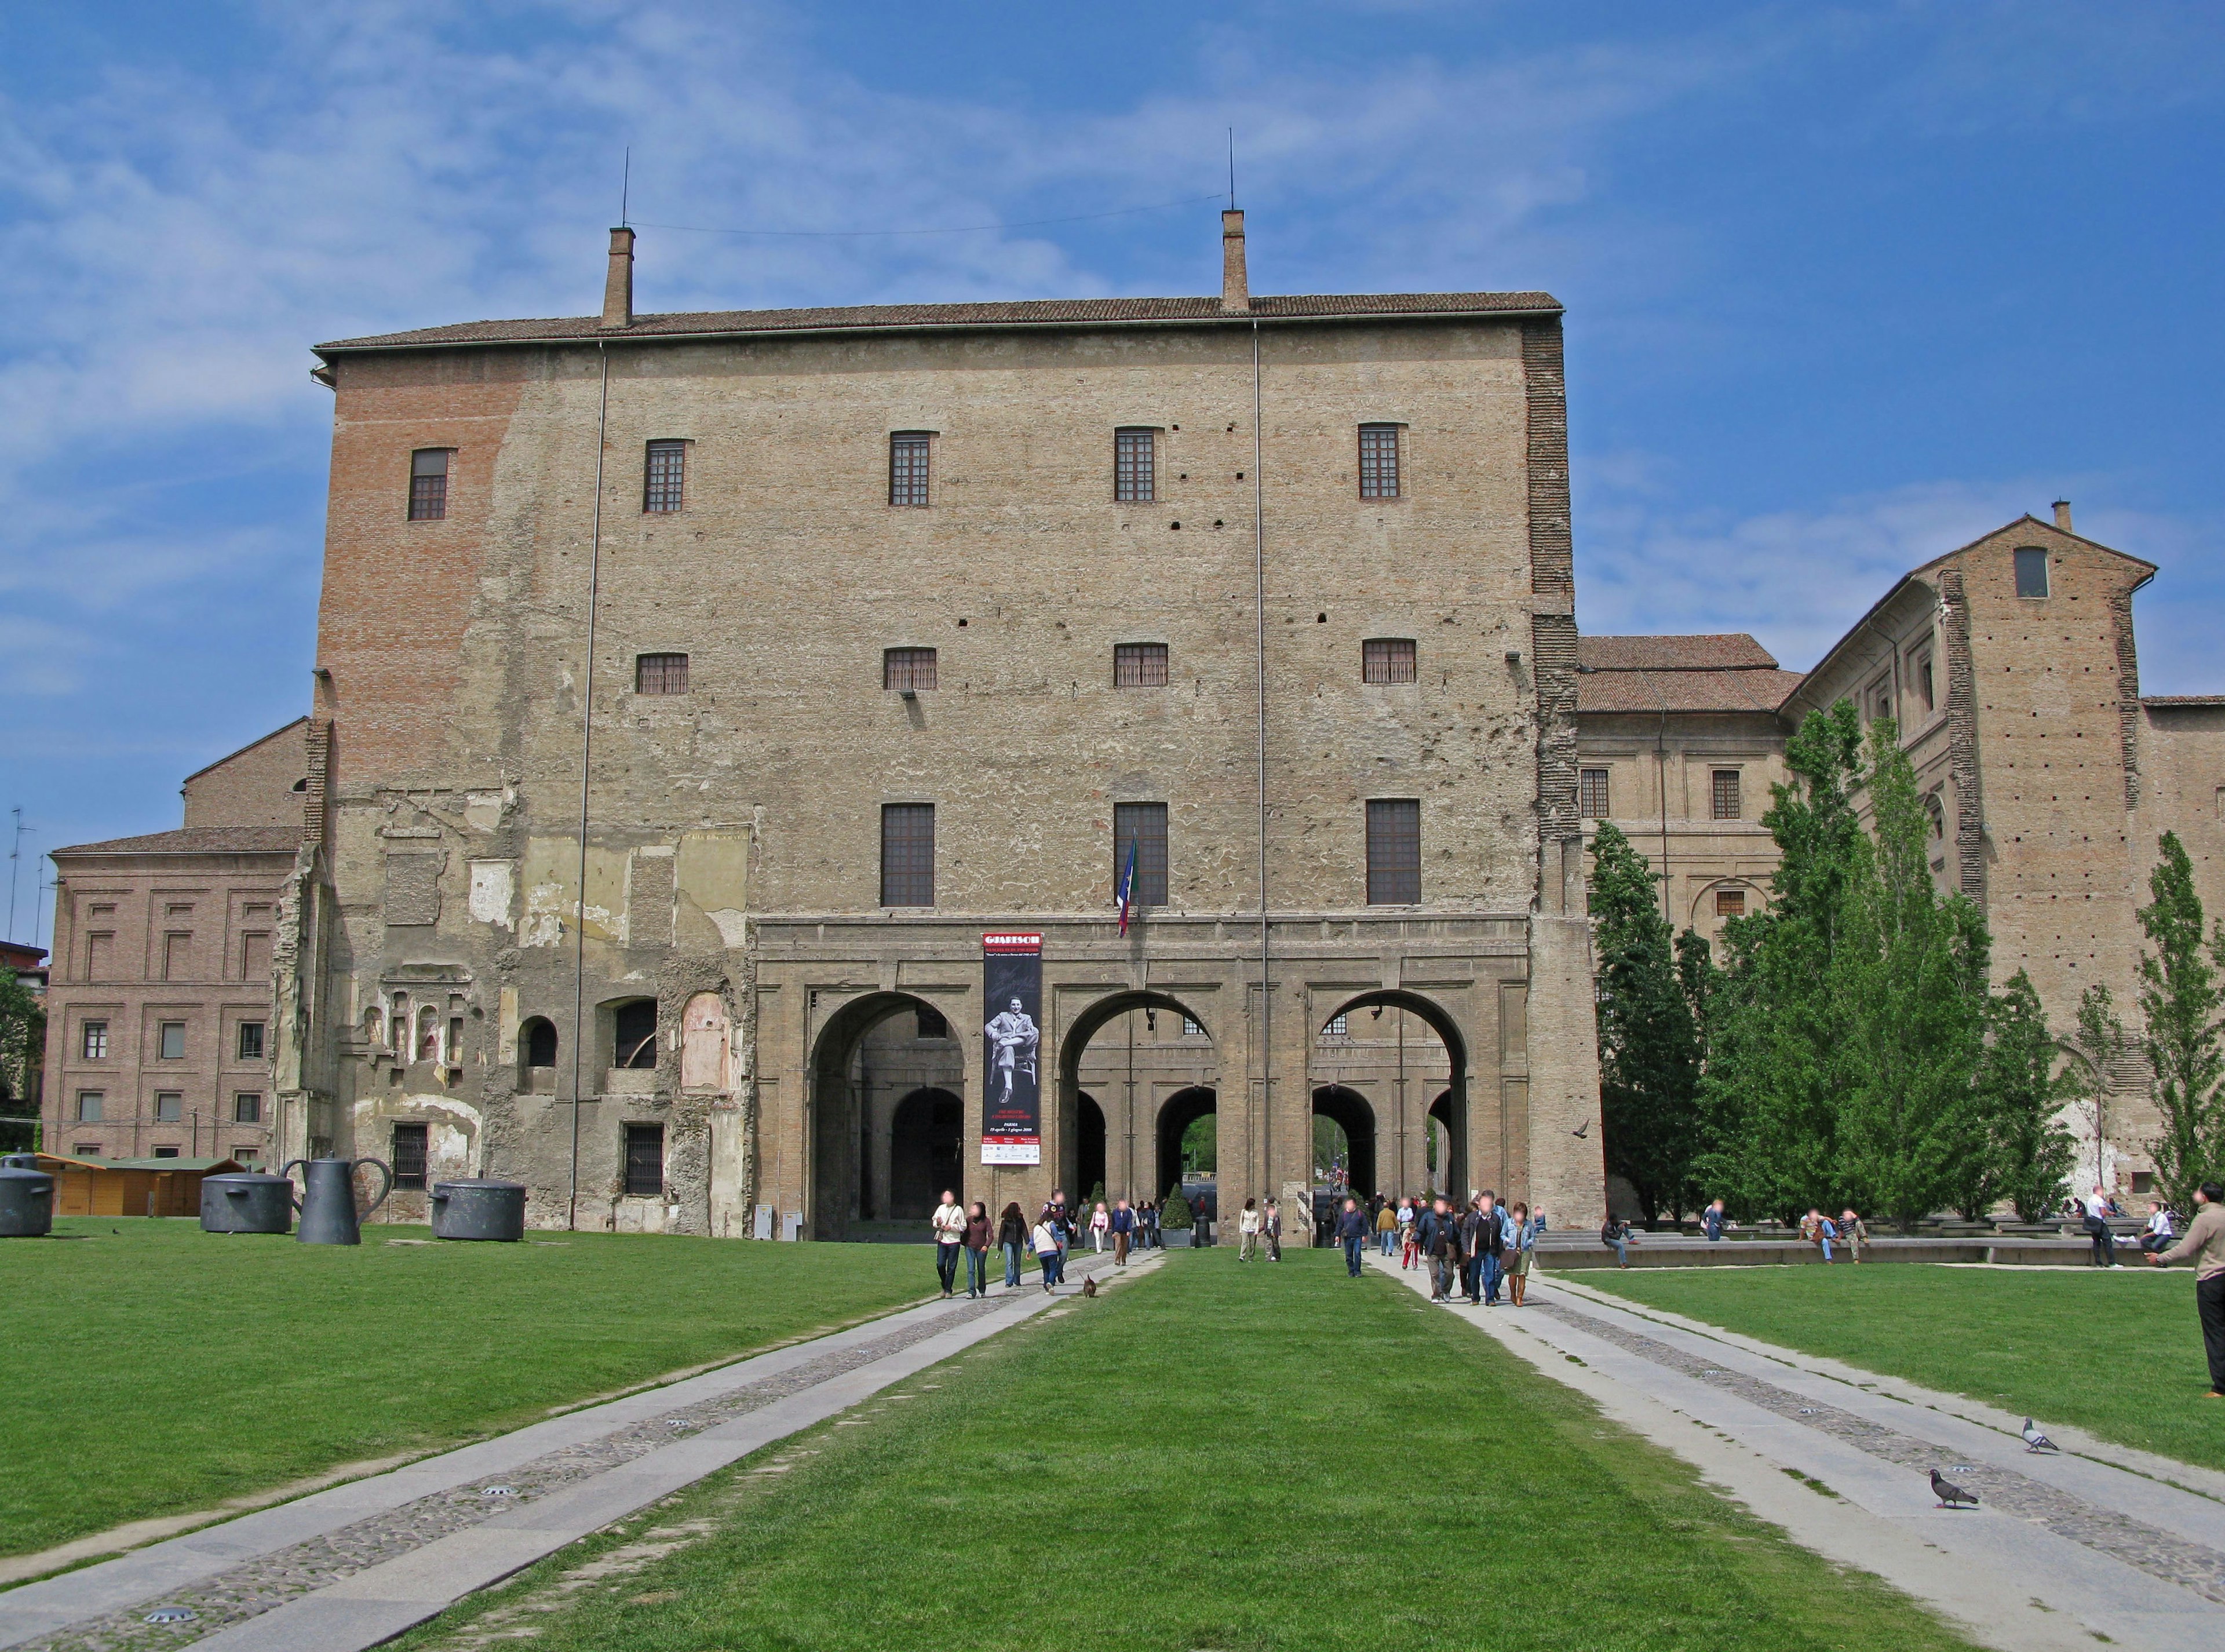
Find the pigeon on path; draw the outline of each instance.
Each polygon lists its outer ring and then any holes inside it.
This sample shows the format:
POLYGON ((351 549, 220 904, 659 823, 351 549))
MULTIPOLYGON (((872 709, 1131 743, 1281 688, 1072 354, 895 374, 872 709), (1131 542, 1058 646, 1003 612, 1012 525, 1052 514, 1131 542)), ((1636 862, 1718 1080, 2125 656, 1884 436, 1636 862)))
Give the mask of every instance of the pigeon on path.
POLYGON ((1978 1499, 1975 1494, 1948 1480, 1935 1468, 1930 1472, 1931 1487, 1939 1501, 1938 1506, 1951 1508, 1962 1507, 1975 1508, 1978 1506, 1978 1499))
POLYGON ((2058 1452, 2060 1448, 2037 1427, 2033 1419, 2027 1417, 2024 1421, 2021 1435, 2030 1453, 2058 1452))

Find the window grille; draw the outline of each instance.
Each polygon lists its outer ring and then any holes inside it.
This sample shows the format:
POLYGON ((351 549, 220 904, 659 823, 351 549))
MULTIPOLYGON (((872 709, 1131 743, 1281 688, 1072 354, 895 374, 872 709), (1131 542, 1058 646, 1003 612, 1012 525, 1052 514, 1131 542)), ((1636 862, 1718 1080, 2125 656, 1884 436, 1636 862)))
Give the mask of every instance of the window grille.
POLYGON ((181 1122, 183 1117, 182 1092, 164 1092, 157 1093, 155 1098, 155 1117, 157 1122, 167 1123, 181 1122))
POLYGON ((689 686, 688 672, 689 656, 683 653, 643 654, 637 658, 637 693, 643 695, 673 695, 688 693, 689 686))
POLYGON ((1337 1041, 1346 1040, 1349 1037, 1348 1021, 1347 1013, 1341 1012, 1330 1017, 1322 1029, 1322 1035, 1324 1040, 1337 1041))
POLYGON ((1163 803, 1117 803, 1114 808, 1114 895, 1118 900, 1119 882, 1126 869, 1132 842, 1136 849, 1137 872, 1131 899, 1137 906, 1164 906, 1168 898, 1168 807, 1163 803))
POLYGON ((1360 494, 1363 499, 1394 499, 1400 495, 1399 456, 1399 427, 1394 424, 1365 424, 1359 427, 1360 494))
POLYGON ((934 807, 929 804, 889 804, 883 807, 881 904, 885 907, 931 907, 934 903, 934 807))
POLYGON ((1123 428, 1116 431, 1115 497, 1119 503, 1151 503, 1156 499, 1155 430, 1149 428, 1123 428))
POLYGON ((1115 687, 1163 687, 1169 680, 1169 649, 1165 643, 1119 643, 1115 645, 1115 687))
POLYGON ((237 1041, 238 1058, 242 1060, 260 1060, 263 1059, 265 1023, 258 1021, 244 1021, 238 1024, 237 1041))
POLYGON ((1742 806, 1740 770, 1718 769, 1712 772, 1712 818, 1718 820, 1736 820, 1741 817, 1742 806))
POLYGON ((390 1158, 394 1186, 400 1189, 423 1190, 427 1185, 428 1126, 422 1123, 396 1123, 392 1128, 390 1158))
POLYGON ((1379 638, 1363 642, 1363 680, 1367 684, 1412 684, 1417 680, 1417 645, 1413 639, 1379 638))
POLYGON ((661 1198, 664 1190, 663 1127, 660 1124, 628 1124, 624 1127, 624 1194, 629 1197, 661 1198))
POLYGON ((657 1003, 654 998, 642 998, 618 1004, 613 1011, 613 1067, 627 1070, 653 1070, 656 1065, 657 1003))
POLYGON ((236 1092, 234 1101, 234 1123, 244 1124, 259 1124, 262 1118, 262 1096, 257 1092, 236 1092))
POLYGON ((1201 1023, 1187 1014, 1182 1016, 1182 1036, 1199 1039, 1206 1036, 1205 1030, 1201 1023))
POLYGON ((167 1022, 160 1023, 158 1037, 159 1060, 184 1060, 186 1053, 186 1024, 181 1022, 167 1022))
POLYGON ((105 1092, 98 1091, 81 1091, 76 1099, 76 1123, 97 1123, 102 1121, 105 1099, 105 1092))
POLYGON ((937 651, 931 648, 897 648, 884 650, 884 687, 885 690, 910 691, 935 690, 937 686, 937 651))
POLYGON ((88 1021, 83 1024, 81 1038, 81 1058, 89 1060, 106 1060, 109 1054, 109 1024, 105 1021, 88 1021))
POLYGON ((2013 550, 2013 563, 2016 595, 2020 598, 2047 598, 2050 594, 2048 559, 2045 550, 2032 548, 2023 548, 2013 550))
POLYGON ((1367 902, 1371 904, 1415 904, 1421 900, 1420 807, 1418 800, 1370 800, 1366 805, 1367 902))
POLYGON ((923 432, 899 432, 891 434, 890 503, 892 506, 924 507, 929 503, 929 434, 923 432))
POLYGON ((1609 780, 1610 771, 1603 767, 1581 769, 1579 779, 1579 813, 1582 818, 1604 820, 1610 817, 1609 780))
POLYGON ((645 513, 666 513, 680 511, 683 505, 687 441, 663 440, 647 443, 644 479, 643 510, 645 513))
POLYGON ((916 1021, 916 1037, 923 1040, 944 1040, 950 1036, 948 1021, 942 1012, 923 1005, 917 1008, 916 1021))
POLYGON ((154 1147, 152 1156, 156 1159, 174 1159, 181 1156, 181 1149, 176 1144, 154 1147))
POLYGON ((1726 889, 1715 892, 1715 914, 1720 918, 1733 918, 1745 915, 1745 893, 1743 889, 1726 889))
POLYGON ((408 516, 410 521, 441 520, 447 516, 447 489, 451 450, 444 449, 418 450, 413 453, 408 516))

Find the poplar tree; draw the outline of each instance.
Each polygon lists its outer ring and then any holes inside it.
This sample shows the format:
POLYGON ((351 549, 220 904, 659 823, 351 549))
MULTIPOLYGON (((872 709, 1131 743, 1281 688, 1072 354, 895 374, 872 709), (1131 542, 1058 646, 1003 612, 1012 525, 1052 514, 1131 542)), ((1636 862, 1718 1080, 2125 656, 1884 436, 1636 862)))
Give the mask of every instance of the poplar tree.
POLYGON ((2152 1070, 2162 1132, 2148 1143, 2165 1194, 2178 1210, 2191 1209, 2191 1194, 2202 1181, 2219 1174, 2225 1154, 2225 1106, 2219 1093, 2225 1060, 2218 1016, 2221 997, 2215 965, 2225 959, 2225 926, 2209 937, 2209 958, 2204 958, 2204 915, 2187 855, 2175 833, 2165 832, 2159 840, 2160 859, 2150 876, 2151 902, 2136 915, 2155 952, 2142 951, 2139 1003, 2144 1026, 2144 1046, 2152 1070))
POLYGON ((2057 1070, 2058 1052, 2038 996, 2025 972, 2020 968, 1990 1003, 1989 1035, 1980 1067, 1978 1087, 1987 1119, 1987 1147, 1981 1174, 1971 1179, 1968 1196, 1957 1203, 1966 1216, 1980 1217, 2000 1199, 2010 1201, 2023 1221, 2041 1221, 2058 1201, 2077 1153, 2076 1142, 2059 1117, 2059 1104, 2078 1088, 2071 1069, 2057 1070))
POLYGON ((1672 949, 1670 925, 1661 912, 1659 887, 1648 862, 1613 825, 1602 823, 1595 835, 1589 897, 1596 961, 1595 1000, 1601 1068, 1603 1151, 1607 1169, 1631 1181, 1649 1224, 1664 1210, 1678 1217, 1690 1202, 1692 1159, 1696 1140, 1696 1094, 1699 1069, 1699 1037, 1672 949))
POLYGON ((45 1046, 45 1016, 41 1002, 23 985, 12 969, 0 965, 0 1148, 10 1151, 28 1149, 32 1144, 36 1113, 30 1100, 45 1046))
POLYGON ((2091 1183, 2097 1186, 2105 1180, 2104 1149, 2109 1128, 2109 1103, 2115 1088, 2114 1081, 2131 1044, 2122 1022, 2115 1012, 2114 997, 2105 983, 2090 984, 2081 997, 2075 1014, 2077 1030, 2076 1048, 2082 1067, 2073 1084, 2073 1093, 2088 1100, 2091 1111, 2094 1155, 2091 1183))

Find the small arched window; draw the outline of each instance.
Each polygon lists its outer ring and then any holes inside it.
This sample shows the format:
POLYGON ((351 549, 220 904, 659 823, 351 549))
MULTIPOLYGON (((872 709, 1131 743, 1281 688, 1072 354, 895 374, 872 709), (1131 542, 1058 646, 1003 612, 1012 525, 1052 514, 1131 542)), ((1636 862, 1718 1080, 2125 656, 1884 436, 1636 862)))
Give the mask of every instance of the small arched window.
POLYGON ((553 1068, 556 1064, 559 1044, 557 1030, 553 1022, 546 1017, 536 1016, 529 1019, 520 1029, 520 1040, 523 1053, 525 1066, 529 1068, 553 1068))
POLYGON ((656 1067, 657 1005, 654 998, 635 999, 618 1005, 613 1013, 613 1067, 623 1069, 648 1070, 656 1067))

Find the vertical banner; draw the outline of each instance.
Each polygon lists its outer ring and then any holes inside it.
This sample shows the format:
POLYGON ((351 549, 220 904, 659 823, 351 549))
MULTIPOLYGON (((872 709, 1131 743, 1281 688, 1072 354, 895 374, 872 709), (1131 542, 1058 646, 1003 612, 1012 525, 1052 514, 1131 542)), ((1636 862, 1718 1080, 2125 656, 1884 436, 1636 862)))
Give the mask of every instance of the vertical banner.
POLYGON ((1041 1048, 1042 935, 1038 933, 993 932, 983 935, 985 1003, 989 1018, 985 1027, 985 1103, 981 1162, 985 1165, 1040 1165, 1042 1159, 1040 1060, 1041 1048))

